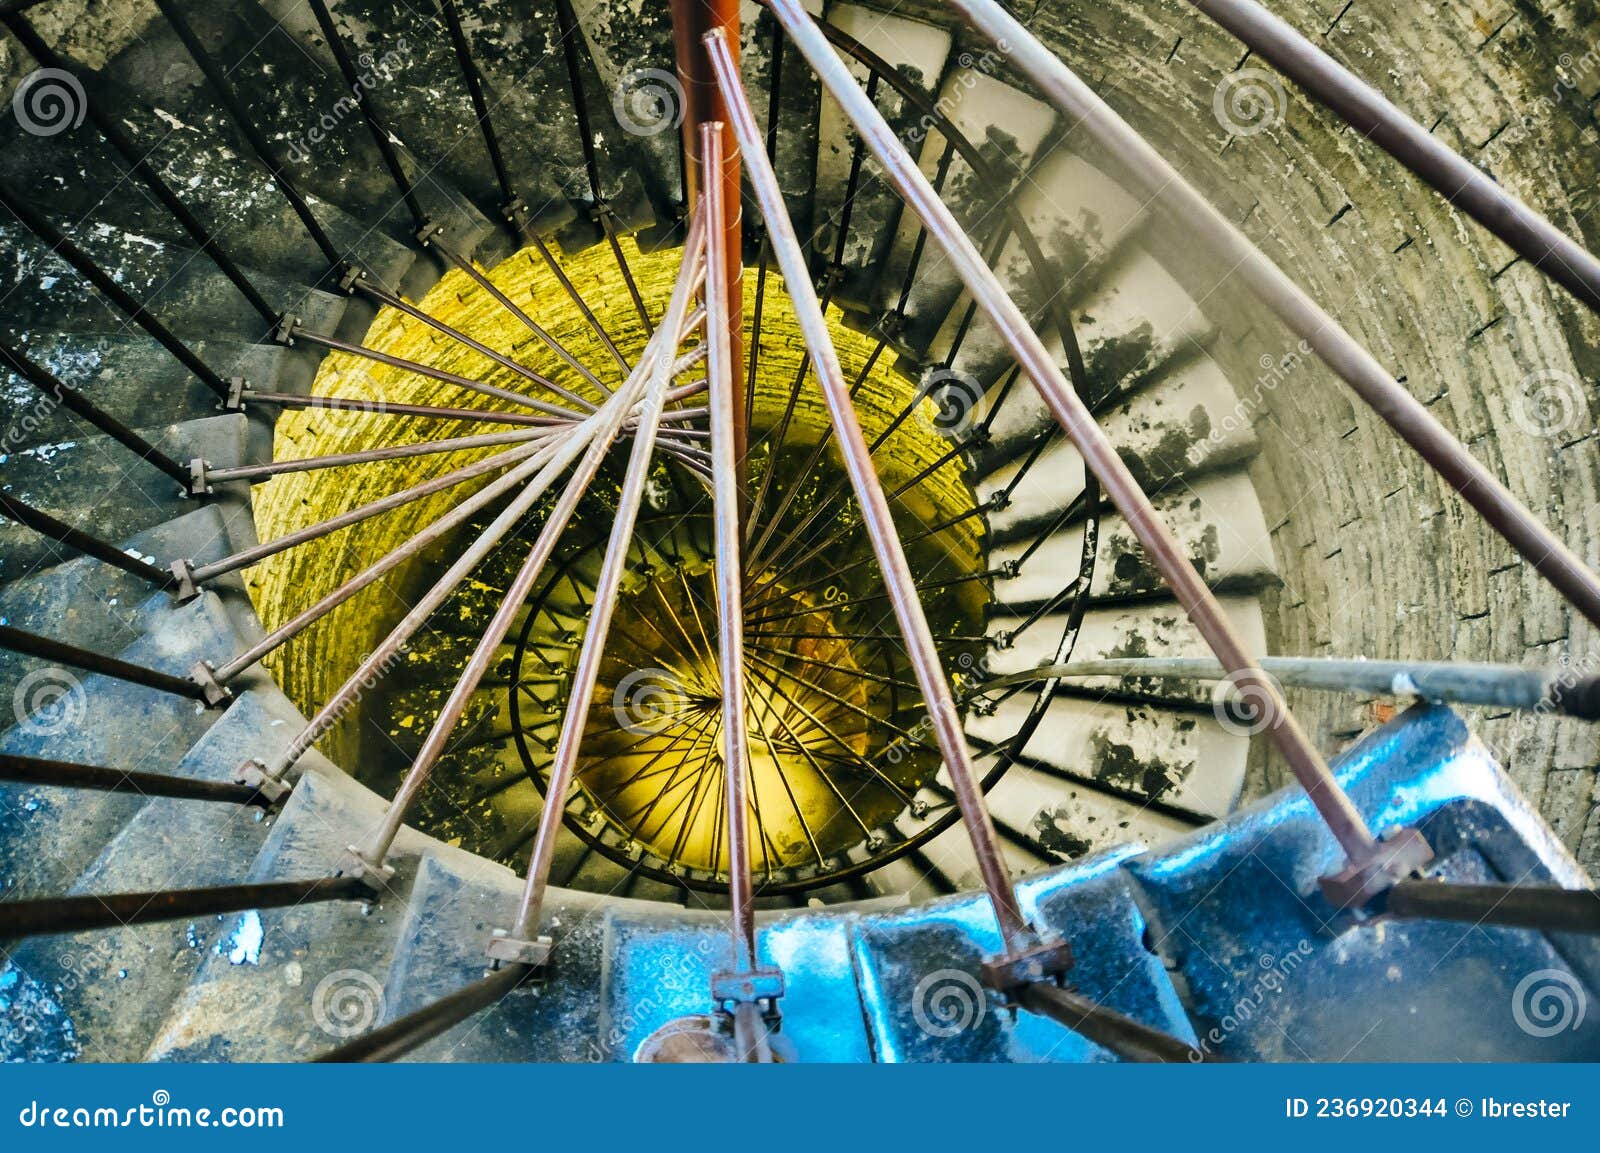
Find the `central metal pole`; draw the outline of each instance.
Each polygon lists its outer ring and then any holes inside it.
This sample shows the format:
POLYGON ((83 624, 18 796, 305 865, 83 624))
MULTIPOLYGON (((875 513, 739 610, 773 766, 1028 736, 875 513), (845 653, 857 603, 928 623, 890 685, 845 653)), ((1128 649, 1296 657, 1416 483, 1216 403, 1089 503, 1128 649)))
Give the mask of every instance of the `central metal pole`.
POLYGON ((731 309, 727 317, 728 355, 734 382, 734 442, 741 473, 748 445, 742 366, 744 362, 742 272, 742 206, 740 150, 727 127, 728 115, 701 41, 705 34, 717 28, 722 31, 737 70, 740 32, 740 0, 671 0, 671 6, 677 74, 684 91, 683 146, 685 160, 683 177, 687 211, 696 211, 705 164, 702 127, 713 124, 721 142, 721 164, 709 171, 720 172, 724 217, 708 224, 722 232, 721 260, 708 269, 708 278, 720 275, 731 309))

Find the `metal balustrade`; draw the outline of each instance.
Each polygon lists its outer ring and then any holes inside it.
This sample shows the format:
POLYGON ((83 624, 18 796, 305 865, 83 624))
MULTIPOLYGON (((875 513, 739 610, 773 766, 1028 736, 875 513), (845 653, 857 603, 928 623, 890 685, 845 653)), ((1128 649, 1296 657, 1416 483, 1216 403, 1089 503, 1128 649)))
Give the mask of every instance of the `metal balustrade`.
MULTIPOLYGON (((382 447, 251 465, 180 464, 7 344, 0 355, 20 376, 203 501, 219 487, 303 472, 336 479, 342 469, 461 451, 495 451, 281 537, 202 564, 179 557, 155 566, 4 493, 0 513, 71 548, 189 600, 223 577, 366 520, 450 493, 451 507, 231 660, 178 677, 0 624, 0 647, 220 706, 239 677, 329 613, 445 540, 465 540, 447 568, 276 757, 242 764, 237 784, 10 755, 0 756, 0 779, 270 808, 291 792, 297 763, 359 699, 360 689, 530 516, 540 528, 384 812, 334 877, 200 889, 0 902, 0 936, 66 932, 315 901, 376 901, 387 895, 395 840, 504 644, 516 645, 512 729, 530 773, 545 792, 514 921, 482 943, 490 975, 321 1059, 388 1060, 403 1056, 535 978, 560 980, 541 921, 609 640, 627 635, 616 611, 635 556, 665 551, 642 508, 651 469, 670 458, 710 502, 709 636, 681 562, 675 569, 696 627, 674 620, 687 652, 716 666, 716 699, 626 782, 648 779, 661 756, 692 767, 696 793, 721 774, 716 858, 725 835, 727 868, 701 874, 573 826, 589 844, 641 873, 728 894, 731 967, 712 973, 705 1001, 744 1061, 774 1061, 785 977, 761 957, 754 910, 759 895, 801 891, 879 867, 960 823, 968 834, 1002 945, 983 965, 983 980, 1002 1004, 1048 1017, 1128 1060, 1192 1061, 1212 1056, 1063 988, 1073 951, 1028 922, 983 794, 1022 752, 1063 683, 1089 677, 1202 679, 1250 693, 1268 735, 1344 852, 1343 869, 1321 880, 1334 908, 1397 917, 1492 923, 1556 932, 1600 932, 1597 895, 1587 891, 1420 880, 1432 851, 1414 828, 1377 838, 1285 705, 1279 683, 1343 692, 1393 692, 1598 718, 1596 682, 1503 667, 1251 658, 1215 598, 1095 420, 1084 361, 1065 302, 1048 290, 1039 316, 1025 316, 991 267, 1011 238, 1043 286, 1053 270, 1007 182, 930 99, 846 31, 816 23, 798 0, 762 0, 775 19, 766 131, 760 130, 739 76, 737 2, 673 3, 676 65, 685 87, 682 262, 663 313, 653 318, 622 248, 622 231, 604 192, 568 0, 555 8, 593 219, 649 340, 631 365, 533 225, 511 175, 456 0, 440 0, 440 14, 513 232, 539 254, 625 380, 614 387, 499 287, 430 219, 388 119, 364 88, 327 4, 312 0, 312 12, 415 230, 415 243, 474 284, 584 382, 571 389, 385 288, 336 246, 219 67, 169 0, 157 4, 326 260, 330 281, 491 362, 515 388, 315 332, 267 300, 117 127, 96 109, 96 127, 287 347, 303 342, 476 393, 488 408, 384 402, 375 414, 441 423, 453 434, 382 447), (976 316, 988 317, 1016 363, 999 390, 1033 387, 1087 464, 1083 492, 1022 545, 1019 559, 945 580, 916 580, 905 548, 1005 507, 1057 429, 1033 437, 1014 477, 990 501, 903 535, 893 508, 929 477, 985 444, 996 411, 910 479, 886 488, 875 453, 929 396, 924 388, 869 442, 854 401, 894 341, 931 239, 959 275, 968 303, 943 367, 951 366, 976 316), (889 745, 937 754, 953 800, 919 832, 889 844, 853 810, 868 855, 840 866, 811 838, 817 864, 786 874, 774 865, 750 777, 753 746, 804 758, 825 783, 839 770, 876 782, 916 815, 919 799, 833 729, 843 715, 892 735, 889 745), (1079 573, 1001 637, 1008 640, 1064 613, 1054 661, 1034 670, 952 687, 947 650, 997 639, 932 628, 928 594, 1013 574, 1065 523, 1084 523, 1079 573), (1102 493, 1120 511, 1216 659, 1071 660, 1094 574, 1102 493), (856 129, 832 252, 816 277, 774 171, 787 45, 797 51, 856 129), (841 277, 853 209, 871 163, 916 216, 918 231, 896 303, 877 322, 871 353, 853 381, 843 370, 826 313, 841 277), (850 672, 914 703, 882 716, 793 670, 829 664, 780 644, 803 637, 897 645, 908 665, 850 672), (782 275, 806 348, 778 419, 764 432, 751 429, 770 268, 782 275), (846 468, 803 514, 776 468, 803 391, 814 377, 830 421, 799 471, 809 476, 832 447, 846 468), (873 568, 894 625, 860 633, 814 625, 822 610, 803 597, 845 573, 873 568), (563 556, 563 536, 610 452, 625 441, 629 452, 605 536, 563 556), (574 663, 559 673, 529 637, 533 619, 563 581, 585 610, 585 630, 563 642, 574 663), (968 237, 940 196, 957 155, 988 189, 1001 222, 988 237, 968 237), (963 727, 963 707, 1036 689, 1024 721, 1004 747, 975 751, 963 727), (945 134, 931 179, 884 119, 876 98, 885 85, 945 134), (561 686, 559 710, 535 724, 515 689, 542 677, 561 686), (751 339, 745 349, 742 280, 746 241, 758 241, 751 339), (812 566, 859 531, 869 547, 816 574, 812 566), (1054 363, 1037 329, 1058 333, 1066 365, 1054 363), (505 424, 513 430, 459 435, 457 422, 505 424), (742 180, 747 180, 761 219, 743 219, 742 180), (575 575, 582 556, 600 559, 591 584, 575 575)), ((1058 59, 991 0, 951 0, 951 7, 1115 158, 1127 178, 1223 260, 1577 609, 1600 623, 1600 582, 1310 298, 1264 257, 1058 59)), ((1194 2, 1592 307, 1600 308, 1600 263, 1248 0, 1194 2)), ((41 212, 0 188, 1 205, 234 410, 368 410, 358 402, 264 391, 217 374, 41 212)), ((42 64, 62 65, 12 3, 0 17, 42 64)))

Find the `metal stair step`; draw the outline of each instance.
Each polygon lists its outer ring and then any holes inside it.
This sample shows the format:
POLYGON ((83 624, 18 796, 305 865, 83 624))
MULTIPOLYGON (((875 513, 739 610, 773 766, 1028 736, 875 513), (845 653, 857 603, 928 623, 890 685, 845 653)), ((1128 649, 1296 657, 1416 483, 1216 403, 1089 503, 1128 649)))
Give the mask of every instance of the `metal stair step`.
MULTIPOLYGON (((180 492, 174 479, 138 463, 122 445, 99 434, 0 455, 8 493, 100 538, 114 540, 145 531, 195 509, 196 503, 180 492)), ((200 456, 219 466, 254 462, 248 418, 241 414, 226 414, 137 430, 150 444, 180 462, 200 456)), ((9 583, 62 558, 63 554, 54 541, 7 519, 0 523, 0 579, 9 583)))
MULTIPOLYGON (((148 771, 169 772, 220 716, 194 701, 125 682, 32 661, 29 676, 18 687, 18 700, 60 695, 53 711, 31 714, 0 734, 0 752, 148 771)), ((8 899, 59 895, 90 864, 107 838, 135 815, 143 804, 140 797, 43 786, 0 784, 0 889, 8 899)), ((181 677, 197 660, 221 660, 234 651, 236 634, 219 598, 210 592, 187 605, 174 607, 152 622, 139 639, 119 652, 121 659, 181 677)))

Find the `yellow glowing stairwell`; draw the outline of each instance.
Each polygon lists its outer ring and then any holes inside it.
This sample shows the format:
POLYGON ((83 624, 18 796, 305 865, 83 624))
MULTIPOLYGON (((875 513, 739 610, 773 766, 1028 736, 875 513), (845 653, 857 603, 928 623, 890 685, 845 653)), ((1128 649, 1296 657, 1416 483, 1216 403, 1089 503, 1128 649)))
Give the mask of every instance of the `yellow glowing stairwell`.
MULTIPOLYGON (((282 415, 275 436, 275 458, 294 459, 495 430, 478 422, 386 416, 383 403, 413 403, 477 409, 508 409, 500 400, 357 357, 331 353, 321 365, 313 394, 362 400, 370 412, 294 411, 282 415)), ((269 559, 246 574, 263 625, 274 628, 380 557, 484 483, 481 479, 447 490, 269 559)), ((288 696, 308 715, 337 688, 409 607, 410 570, 403 566, 293 639, 268 660, 288 696)), ((335 470, 283 475, 256 490, 257 534, 266 541, 491 454, 501 448, 433 455, 335 470)), ((452 271, 417 304, 423 311, 580 394, 593 397, 592 387, 465 274, 452 271)), ((621 371, 535 251, 528 249, 506 259, 487 276, 608 385, 621 381, 621 371)), ((364 340, 367 347, 517 391, 536 390, 538 386, 395 309, 381 310, 364 340)), ((805 350, 779 277, 769 274, 765 293, 752 441, 778 421, 805 350)), ((631 364, 648 338, 608 249, 601 245, 563 259, 564 269, 631 364)), ((925 399, 875 455, 885 488, 893 488, 919 473, 949 450, 935 426, 936 406, 925 399)), ((900 499, 903 531, 968 511, 973 503, 956 461, 935 470, 900 499)), ((869 442, 910 402, 916 384, 889 368, 891 357, 880 357, 855 396, 869 442)), ((626 257, 652 316, 659 316, 678 270, 680 250, 645 253, 625 240, 626 257)), ((791 445, 813 445, 829 422, 813 377, 804 384, 788 438, 791 445)), ((844 372, 854 382, 876 345, 871 338, 845 328, 834 315, 831 330, 844 372)), ((939 539, 957 570, 972 571, 981 561, 982 541, 972 519, 939 539)), ((328 735, 323 749, 338 761, 359 771, 360 743, 348 722, 328 735)), ((837 801, 813 798, 801 804, 826 828, 837 801)), ((756 285, 753 272, 744 281, 747 341, 756 285)), ((837 643, 824 641, 817 649, 831 660, 851 659, 837 643)), ((703 867, 716 865, 714 842, 695 854, 703 867)), ((836 472, 831 448, 823 467, 836 472)))

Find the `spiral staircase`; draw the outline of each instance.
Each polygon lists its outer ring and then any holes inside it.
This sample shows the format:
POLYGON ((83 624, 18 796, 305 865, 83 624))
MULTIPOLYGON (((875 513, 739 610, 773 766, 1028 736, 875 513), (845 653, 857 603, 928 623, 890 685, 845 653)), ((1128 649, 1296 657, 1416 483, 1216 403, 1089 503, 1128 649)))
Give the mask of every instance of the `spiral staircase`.
MULTIPOLYGON (((3 129, 5 428, 0 602, 17 713, 0 746, 15 765, 115 766, 117 787, 14 777, 0 786, 0 892, 5 902, 266 885, 332 876, 375 826, 448 708, 460 711, 389 853, 381 892, 349 890, 155 920, 120 907, 116 925, 4 941, 0 1050, 10 1060, 300 1060, 447 999, 483 976, 491 934, 512 924, 549 795, 557 737, 626 481, 623 432, 465 701, 457 686, 551 512, 548 497, 507 518, 506 468, 525 467, 542 419, 592 412, 625 383, 668 310, 689 222, 668 6, 330 1, 121 5, 90 53, 64 47, 48 3, 5 15, 12 50, 53 75, 28 81, 3 129), (318 603, 436 521, 447 527, 329 612, 318 603), (359 676, 409 613, 420 619, 371 676, 359 676)), ((1556 971, 1580 996, 1600 978, 1593 942, 1578 935, 1427 921, 1369 921, 1316 903, 1316 878, 1339 866, 1337 847, 1298 793, 1264 795, 1265 745, 1248 710, 1188 681, 1123 673, 1030 680, 1038 666, 1210 655, 1155 564, 841 111, 761 6, 744 6, 742 73, 944 661, 998 839, 1030 925, 1071 942, 1075 991, 1203 1055, 1247 1059, 1590 1056, 1595 1024, 1543 1038, 1463 1007, 1535 971, 1556 971), (1265 972, 1282 978, 1272 1027, 1239 1014, 1265 972), (1338 1011, 1353 996, 1374 1009, 1357 1030, 1338 1011)), ((1108 1060, 1118 1051, 1059 1021, 990 1003, 975 975, 1001 942, 950 772, 922 721, 923 705, 762 219, 747 206, 742 239, 751 500, 745 613, 759 953, 784 974, 780 1057, 803 1060, 1108 1060)), ((1249 381, 1231 380, 1211 351, 1220 331, 1155 232, 1146 199, 1120 184, 1055 109, 976 39, 933 13, 835 2, 809 9, 1059 360, 1081 359, 1073 383, 1253 656, 1268 654, 1261 600, 1279 578, 1253 479, 1249 381)), ((715 569, 706 410, 689 397, 664 427, 560 826, 541 921, 554 950, 542 973, 408 1055, 433 1060, 619 1060, 723 1052, 706 990, 728 958, 730 851, 716 732, 715 569)), ((1452 712, 1421 703, 1340 755, 1339 780, 1378 829, 1422 828, 1439 878, 1585 887, 1584 874, 1452 712)))

